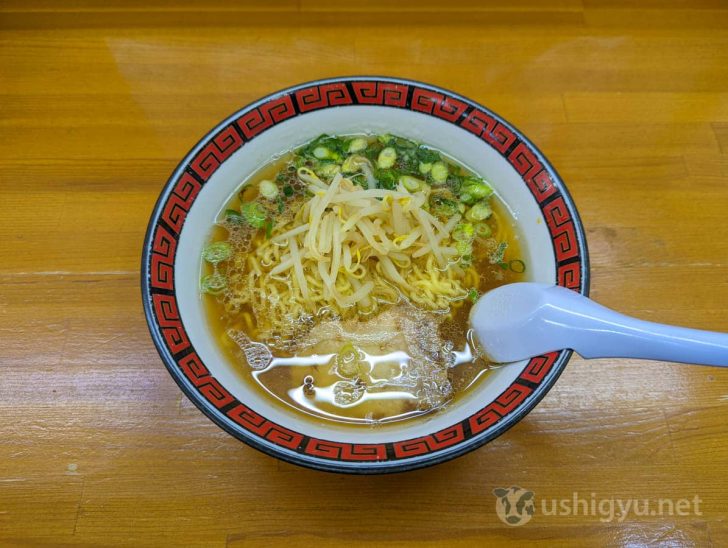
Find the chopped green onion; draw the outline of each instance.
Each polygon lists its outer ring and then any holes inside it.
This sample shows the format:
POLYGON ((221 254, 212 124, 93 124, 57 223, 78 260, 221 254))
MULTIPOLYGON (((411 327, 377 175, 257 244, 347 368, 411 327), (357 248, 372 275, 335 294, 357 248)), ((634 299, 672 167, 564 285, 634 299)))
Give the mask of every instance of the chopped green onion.
POLYGON ((206 261, 213 264, 217 264, 230 258, 232 254, 232 246, 227 241, 220 241, 208 244, 203 250, 202 254, 202 258, 206 261))
POLYGON ((457 203, 439 194, 434 194, 430 196, 429 202, 431 213, 444 220, 448 219, 457 213, 458 213, 457 203))
POLYGON ((383 134, 378 136, 378 141, 383 144, 386 145, 390 142, 391 142, 393 138, 391 135, 387 134, 383 134))
POLYGON ((223 292, 227 286, 227 282, 226 278, 216 271, 216 272, 205 276, 201 279, 200 288, 202 292, 217 295, 223 292))
POLYGON ((415 142, 405 138, 399 137, 393 137, 394 144, 398 149, 405 150, 409 150, 416 154, 418 146, 415 142))
POLYGON ((287 197, 289 197, 293 195, 294 194, 294 190, 292 186, 288 185, 287 185, 283 187, 283 194, 287 197))
POLYGON ((435 151, 424 146, 420 146, 417 151, 417 157, 421 163, 430 164, 430 165, 440 160, 440 155, 435 151))
POLYGON ((333 163, 327 163, 319 166, 316 170, 316 174, 324 178, 329 179, 333 179, 334 176, 341 171, 341 167, 337 164, 333 163))
POLYGON ((376 163, 376 160, 379 154, 384 147, 382 145, 379 141, 373 141, 375 142, 368 143, 367 147, 362 153, 365 157, 373 163, 376 163))
POLYGON ((279 195, 279 191, 277 185, 273 182, 269 180, 265 179, 259 182, 259 191, 262 196, 267 199, 271 200, 275 200, 279 195))
POLYGON ((343 139, 323 134, 299 150, 297 154, 304 158, 315 158, 321 160, 339 160, 347 145, 343 139))
POLYGON ((471 241, 464 240, 456 242, 455 247, 457 251, 460 256, 464 256, 471 255, 473 250, 471 241))
POLYGON ((393 190, 396 186, 398 175, 396 171, 389 169, 378 169, 374 171, 374 176, 379 183, 380 187, 390 190, 393 190))
POLYGON ((443 162, 440 161, 433 164, 431 169, 430 174, 434 182, 438 184, 443 184, 446 182, 448 175, 448 169, 447 165, 443 162))
POLYGON ((485 202, 478 202, 469 209, 465 214, 465 218, 471 221, 480 221, 484 220, 488 218, 492 215, 492 210, 490 206, 485 202))
POLYGON ((397 168, 404 172, 411 173, 417 173, 419 162, 417 155, 417 144, 407 139, 396 137, 393 141, 392 146, 394 147, 397 154, 397 158, 396 162, 397 168))
POLYGON ((313 154, 317 159, 324 160, 335 160, 339 159, 339 155, 328 148, 324 146, 318 146, 313 150, 313 154))
POLYGON ((504 255, 506 250, 508 246, 507 242, 500 242, 497 247, 495 251, 491 255, 488 261, 492 264, 497 264, 503 262, 504 255))
POLYGON ((351 180, 354 184, 366 189, 368 188, 367 184, 368 184, 367 178, 366 178, 365 174, 361 173, 357 173, 348 177, 350 181, 351 180))
POLYGON ((462 185, 463 185, 464 177, 458 173, 454 173, 450 172, 448 176, 446 183, 450 190, 456 194, 460 194, 462 185))
POLYGON ((226 209, 225 213, 225 217, 226 221, 236 224, 244 224, 245 222, 241 214, 237 211, 230 209, 226 209))
POLYGON ((464 203, 468 203, 471 201, 478 201, 487 198, 493 194, 493 189, 484 182, 476 178, 468 177, 465 180, 461 188, 461 199, 464 203))
POLYGON ((477 235, 482 238, 486 238, 490 237, 492 233, 492 229, 487 223, 482 222, 475 225, 475 231, 477 235))
POLYGON ((425 175, 431 171, 433 163, 425 163, 420 161, 418 166, 419 172, 423 175, 425 175))
POLYGON ((476 302, 479 296, 479 292, 475 288, 471 288, 468 292, 468 293, 467 297, 471 300, 472 304, 476 302))
POLYGON ((386 169, 391 168, 394 164, 397 158, 397 154, 394 148, 390 147, 386 147, 378 154, 377 164, 380 169, 386 169))
POLYGON ((355 138, 349 143, 348 152, 353 153, 361 152, 367 148, 367 141, 362 138, 355 138))
POLYGON ((369 162, 366 158, 360 155, 355 154, 346 158, 341 166, 341 170, 345 173, 355 173, 361 171, 363 165, 369 162))
POLYGON ((471 223, 459 223, 455 228, 452 233, 452 237, 457 241, 464 241, 468 242, 473 240, 474 236, 475 229, 471 223))
POLYGON ((399 177, 399 181, 405 188, 407 191, 414 192, 418 190, 422 187, 423 181, 414 177, 408 175, 404 175, 399 177))
POLYGON ((263 228, 267 216, 265 208, 259 202, 246 202, 241 205, 241 216, 246 223, 256 228, 263 228))
POLYGON ((522 260, 518 259, 514 259, 509 262, 508 265, 511 270, 516 273, 521 273, 525 272, 526 268, 525 264, 522 260))

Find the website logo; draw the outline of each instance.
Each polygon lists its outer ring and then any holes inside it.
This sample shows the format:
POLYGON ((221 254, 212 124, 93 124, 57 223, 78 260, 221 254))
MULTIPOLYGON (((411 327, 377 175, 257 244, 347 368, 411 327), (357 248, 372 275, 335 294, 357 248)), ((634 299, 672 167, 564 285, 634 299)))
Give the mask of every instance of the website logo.
POLYGON ((531 519, 535 511, 534 496, 534 492, 515 486, 508 488, 497 488, 492 491, 496 499, 496 512, 501 521, 510 526, 519 526, 528 523, 531 519))
MULTIPOLYGON (((640 516, 702 516, 701 505, 703 501, 697 494, 693 498, 669 499, 664 498, 654 499, 600 497, 593 492, 587 497, 573 491, 571 497, 558 499, 540 497, 539 502, 539 514, 545 518, 567 516, 589 516, 597 518, 603 523, 615 522, 622 523, 629 515, 640 516)), ((520 526, 529 522, 535 514, 536 504, 534 492, 517 486, 506 488, 495 488, 492 492, 496 499, 496 514, 503 523, 509 526, 520 526)))

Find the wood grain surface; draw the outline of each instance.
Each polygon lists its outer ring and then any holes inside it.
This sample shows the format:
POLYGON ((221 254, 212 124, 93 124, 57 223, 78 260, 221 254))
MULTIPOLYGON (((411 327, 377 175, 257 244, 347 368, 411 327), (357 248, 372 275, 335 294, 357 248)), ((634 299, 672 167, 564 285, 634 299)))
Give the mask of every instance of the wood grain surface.
POLYGON ((350 477, 316 472, 281 463, 234 440, 210 422, 183 396, 156 355, 143 318, 138 273, 144 229, 159 191, 180 158, 219 120, 265 93, 306 80, 336 75, 371 74, 410 77, 453 89, 488 106, 522 129, 550 158, 567 183, 586 225, 592 263, 592 296, 607 305, 646 319, 728 332, 728 3, 718 0, 679 1, 517 0, 508 3, 426 0, 343 3, 325 0, 251 2, 51 0, 4 0, 0 10, 0 545, 460 546, 514 543, 537 546, 728 546, 728 370, 654 362, 573 359, 553 390, 527 418, 494 442, 466 456, 431 469, 385 477, 350 477), (683 516, 591 513, 544 515, 541 502, 592 498, 607 510, 611 500, 677 500, 697 497, 701 504, 683 516), (534 490, 537 504, 533 520, 519 528, 506 526, 496 517, 493 488, 513 485, 534 490))

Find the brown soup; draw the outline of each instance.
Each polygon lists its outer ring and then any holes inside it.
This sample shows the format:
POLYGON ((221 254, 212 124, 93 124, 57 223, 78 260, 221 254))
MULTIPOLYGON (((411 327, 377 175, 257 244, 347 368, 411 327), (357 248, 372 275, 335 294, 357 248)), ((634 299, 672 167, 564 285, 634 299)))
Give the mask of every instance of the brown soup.
POLYGON ((447 406, 478 383, 492 367, 477 346, 468 325, 468 313, 478 295, 500 285, 525 280, 526 270, 516 222, 509 210, 482 179, 436 150, 397 137, 360 135, 341 137, 324 136, 271 162, 248 179, 222 209, 203 255, 202 290, 210 328, 228 360, 251 386, 280 404, 315 419, 351 424, 381 425, 432 413, 447 406))

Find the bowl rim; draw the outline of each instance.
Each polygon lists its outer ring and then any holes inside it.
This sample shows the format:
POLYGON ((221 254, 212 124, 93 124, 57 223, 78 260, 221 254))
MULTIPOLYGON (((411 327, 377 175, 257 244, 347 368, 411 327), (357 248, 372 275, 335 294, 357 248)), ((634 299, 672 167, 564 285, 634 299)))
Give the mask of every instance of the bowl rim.
MULTIPOLYGON (((480 103, 442 87, 407 78, 379 76, 346 76, 313 80, 275 91, 237 110, 218 123, 195 144, 177 165, 162 189, 152 211, 145 235, 141 260, 141 291, 147 326, 159 356, 170 374, 185 395, 211 420, 226 432, 257 450, 293 464, 324 471, 357 474, 397 473, 431 466, 456 458, 480 447, 499 436, 523 419, 543 398, 558 380, 573 352, 568 349, 553 353, 549 370, 523 401, 497 421, 496 426, 474 434, 454 445, 399 460, 390 459, 389 453, 384 460, 343 461, 314 457, 305 453, 290 451, 235 428, 229 416, 221 412, 197 392, 183 373, 167 347, 154 311, 150 281, 154 237, 160 218, 177 182, 196 155, 224 129, 243 116, 276 99, 296 96, 296 92, 317 88, 321 94, 321 86, 359 83, 374 84, 377 93, 381 84, 405 85, 407 107, 416 112, 411 106, 412 88, 431 92, 440 97, 432 99, 434 106, 451 115, 446 109, 453 107, 447 101, 464 103, 466 109, 458 113, 457 121, 467 114, 479 110, 515 136, 515 143, 522 143, 528 148, 552 185, 554 195, 562 198, 573 226, 577 259, 569 264, 579 263, 578 282, 572 288, 588 297, 590 282, 589 256, 585 230, 573 200, 563 180, 542 152, 515 126, 480 103)), ((433 114, 430 106, 430 115, 439 116, 467 131, 460 123, 439 114, 433 114)), ((324 108, 339 106, 355 106, 363 103, 352 103, 345 105, 328 104, 328 97, 324 108)), ((558 283, 559 260, 555 257, 558 283)), ((484 145, 495 146, 490 141, 486 142, 483 132, 484 145)), ((533 196, 540 210, 543 205, 533 196)), ((376 106, 394 106, 378 102, 376 106)), ((308 111, 297 110, 295 116, 308 111)), ((552 245, 554 236, 549 228, 552 245)))

